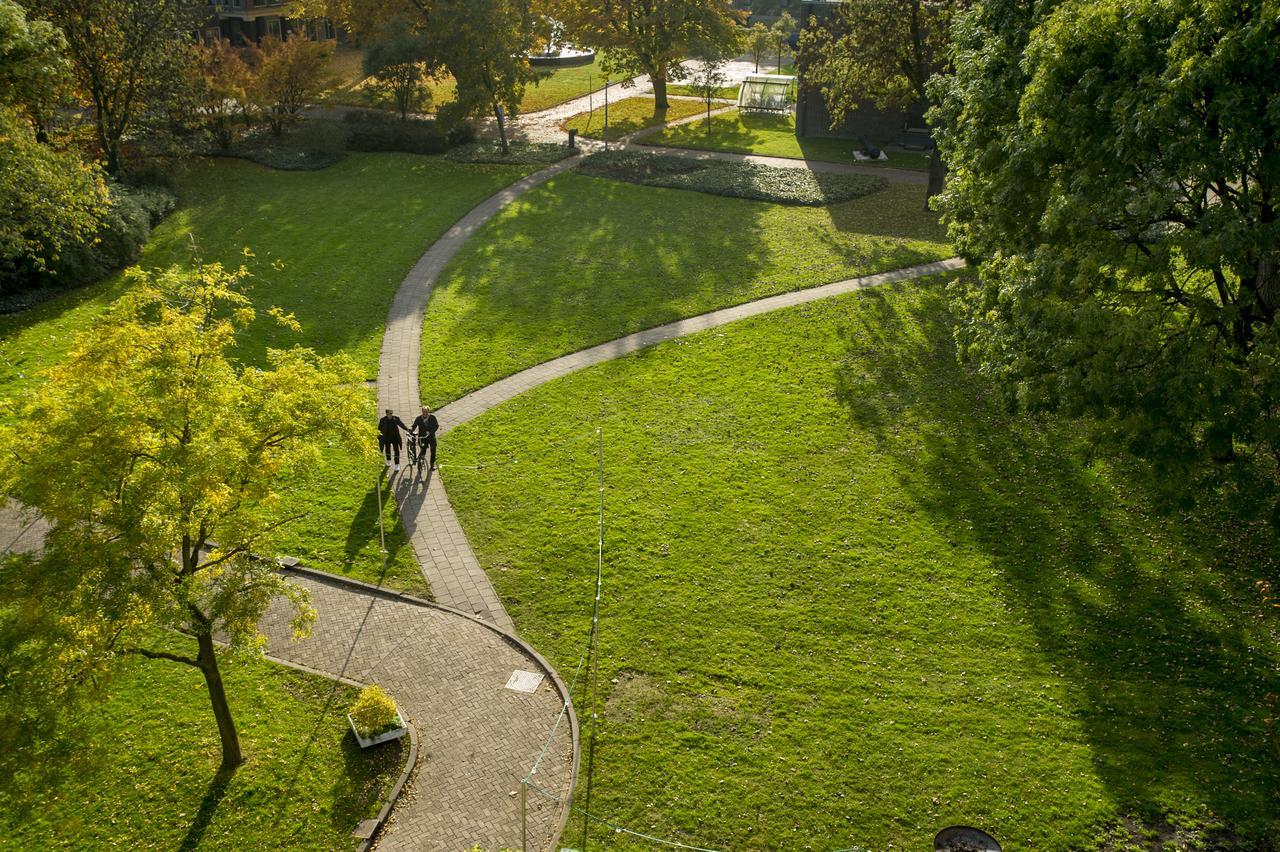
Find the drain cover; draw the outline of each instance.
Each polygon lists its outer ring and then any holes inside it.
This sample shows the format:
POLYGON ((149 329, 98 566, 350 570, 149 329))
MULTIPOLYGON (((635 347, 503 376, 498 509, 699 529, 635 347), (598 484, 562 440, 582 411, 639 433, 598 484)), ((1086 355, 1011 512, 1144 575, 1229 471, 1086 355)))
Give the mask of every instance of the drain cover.
POLYGON ((519 670, 514 670, 506 685, 506 689, 526 693, 535 693, 544 679, 544 674, 519 670))

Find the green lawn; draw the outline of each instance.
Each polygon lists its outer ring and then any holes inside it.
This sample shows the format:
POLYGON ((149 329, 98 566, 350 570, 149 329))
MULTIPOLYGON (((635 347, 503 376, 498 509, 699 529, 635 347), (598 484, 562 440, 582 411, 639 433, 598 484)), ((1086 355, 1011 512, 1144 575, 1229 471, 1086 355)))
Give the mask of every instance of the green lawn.
MULTIPOLYGON (((326 353, 346 351, 375 379, 382 332, 390 301, 401 280, 424 250, 472 206, 529 171, 528 167, 457 165, 437 158, 383 154, 353 156, 336 166, 317 172, 279 172, 236 160, 198 161, 180 176, 181 208, 157 228, 141 262, 146 267, 191 263, 194 244, 204 260, 247 266, 254 276, 251 295, 259 308, 275 305, 296 313, 303 332, 296 336, 263 319, 240 354, 248 363, 260 363, 268 346, 307 345, 326 353)), ((390 565, 384 577, 378 546, 376 495, 372 486, 378 471, 355 464, 345 453, 332 452, 314 474, 313 482, 294 486, 289 496, 310 509, 310 517, 290 527, 282 545, 313 567, 422 592, 426 589, 397 523, 388 522, 390 565)), ((17 315, 0 317, 0 399, 33 386, 40 370, 64 355, 74 332, 87 328, 104 307, 123 291, 119 276, 17 315)), ((370 390, 370 423, 374 422, 374 395, 370 390)), ((393 502, 385 517, 395 521, 393 502)))
POLYGON ((420 382, 424 399, 438 405, 523 368, 577 349, 687 316, 773 294, 951 256, 943 230, 923 208, 924 188, 897 184, 871 196, 826 208, 799 208, 676 190, 654 188, 567 174, 519 199, 477 233, 443 274, 428 305, 424 326, 420 382))
MULTIPOLYGON (((525 113, 543 110, 603 88, 604 76, 600 69, 600 60, 598 56, 590 65, 544 70, 534 83, 528 85, 520 104, 520 112, 525 113)), ((365 87, 360 49, 351 47, 339 47, 335 52, 331 72, 334 77, 334 84, 324 97, 325 103, 355 106, 380 106, 391 108, 391 102, 379 103, 365 87)), ((430 81, 428 85, 432 95, 432 105, 429 111, 455 98, 456 85, 451 75, 445 74, 430 81)))
MULTIPOLYGON (((705 150, 720 150, 741 153, 842 163, 854 163, 853 151, 859 147, 858 141, 813 137, 796 138, 794 116, 762 113, 742 113, 732 110, 713 117, 709 136, 704 121, 660 130, 637 141, 646 144, 705 150)), ((889 148, 889 161, 869 161, 861 164, 866 165, 928 171, 928 154, 889 148)), ((873 140, 886 145, 888 140, 873 140)))
MULTIPOLYGON (((1247 517, 1249 494, 1232 495, 1193 511, 1162 513, 1149 493, 1070 423, 1012 418, 986 382, 958 368, 944 294, 936 281, 838 298, 742 322, 629 356, 536 389, 450 434, 449 493, 473 545, 521 633, 563 672, 572 671, 588 631, 596 562, 596 429, 604 430, 606 520, 599 684, 603 720, 595 752, 591 811, 631 829, 693 845, 724 849, 924 849, 939 828, 957 823, 985 826, 1010 850, 1091 849, 1101 827, 1124 813, 1167 814, 1187 826, 1219 818, 1268 849, 1280 839, 1280 773, 1273 716, 1280 685, 1275 619, 1267 620, 1251 583, 1280 571, 1280 544, 1265 522, 1247 517)), ((614 849, 649 848, 601 829, 591 843, 614 849)), ((564 842, 579 847, 577 822, 564 842)))
POLYGON ((653 97, 631 97, 609 103, 607 137, 604 126, 605 112, 603 103, 597 105, 593 111, 580 113, 560 124, 564 130, 576 129, 581 136, 612 141, 646 128, 654 127, 705 111, 705 103, 687 100, 671 100, 669 109, 655 113, 653 97))
MULTIPOLYGON (((229 779, 217 776, 220 755, 217 731, 200 672, 184 665, 142 659, 108 685, 106 697, 73 719, 55 741, 42 743, 49 750, 17 776, 0 778, 0 823, 8 849, 354 849, 358 842, 350 835, 361 820, 374 817, 401 770, 408 752, 404 740, 362 752, 349 731, 345 715, 357 696, 355 689, 267 662, 223 662, 223 676, 247 760, 229 779)), ((192 641, 169 635, 156 641, 157 649, 189 654, 192 641)))
MULTIPOLYGON (((705 97, 703 92, 690 85, 678 84, 669 84, 667 89, 668 95, 705 97)), ((739 85, 735 85, 718 88, 712 97, 728 99, 737 99, 739 92, 739 85)))

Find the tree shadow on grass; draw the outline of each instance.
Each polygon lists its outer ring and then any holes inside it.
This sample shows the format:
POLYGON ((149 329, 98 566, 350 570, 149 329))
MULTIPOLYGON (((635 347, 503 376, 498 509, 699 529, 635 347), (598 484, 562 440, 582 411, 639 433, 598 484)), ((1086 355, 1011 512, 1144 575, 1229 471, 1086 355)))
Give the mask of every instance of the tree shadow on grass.
POLYGON ((1205 499, 1199 508, 1177 517, 1159 509, 1157 497, 1124 459, 1094 456, 1072 423, 1008 415, 995 388, 957 365, 945 293, 938 287, 918 288, 917 296, 892 290, 865 293, 835 378, 835 393, 856 426, 874 436, 880 452, 897 457, 901 486, 948 536, 985 555, 998 570, 1008 604, 1035 630, 1039 654, 1069 683, 1099 776, 1122 807, 1147 815, 1204 808, 1250 836, 1275 836, 1280 771, 1274 727, 1267 728, 1267 701, 1280 691, 1276 649, 1251 586, 1256 578, 1278 573, 1276 536, 1234 502, 1205 499))
POLYGON ((197 813, 178 848, 184 852, 198 848, 221 802, 225 798, 236 769, 220 768, 215 774, 208 786, 197 813))

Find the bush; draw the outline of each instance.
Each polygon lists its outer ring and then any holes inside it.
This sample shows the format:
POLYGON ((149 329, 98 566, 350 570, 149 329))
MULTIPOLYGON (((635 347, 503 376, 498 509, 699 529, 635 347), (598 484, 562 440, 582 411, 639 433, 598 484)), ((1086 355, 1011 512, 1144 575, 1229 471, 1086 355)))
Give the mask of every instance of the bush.
POLYGON ((226 149, 209 152, 215 155, 243 158, 268 168, 290 171, 319 170, 335 164, 345 158, 351 132, 343 123, 327 119, 312 119, 303 122, 280 136, 262 132, 244 138, 237 144, 226 149))
POLYGON ((349 150, 373 152, 399 152, 419 154, 441 154, 453 147, 470 142, 474 139, 474 130, 468 123, 460 123, 446 129, 433 119, 402 119, 392 114, 361 110, 347 113, 344 119, 350 131, 349 150))
POLYGON ((360 734, 365 737, 371 737, 397 726, 398 720, 395 702, 378 685, 369 685, 361 691, 355 704, 350 711, 351 718, 360 734))
POLYGON ((681 189, 783 204, 818 206, 846 201, 872 194, 887 188, 888 182, 883 177, 815 172, 804 169, 780 168, 751 163, 669 156, 630 151, 607 151, 588 156, 577 168, 584 174, 652 186, 681 189))
POLYGON ((445 159, 455 162, 476 164, 485 163, 531 165, 553 164, 575 154, 576 150, 561 144, 522 142, 509 142, 509 152, 503 152, 500 143, 486 140, 468 143, 451 149, 445 155, 445 159))

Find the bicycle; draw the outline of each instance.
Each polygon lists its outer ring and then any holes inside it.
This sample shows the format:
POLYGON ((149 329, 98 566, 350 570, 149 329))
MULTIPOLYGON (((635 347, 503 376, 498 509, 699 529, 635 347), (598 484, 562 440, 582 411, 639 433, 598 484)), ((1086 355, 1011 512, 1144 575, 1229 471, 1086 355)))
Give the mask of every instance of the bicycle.
POLYGON ((423 443, 418 435, 410 433, 407 439, 407 465, 420 468, 423 462, 423 443))

